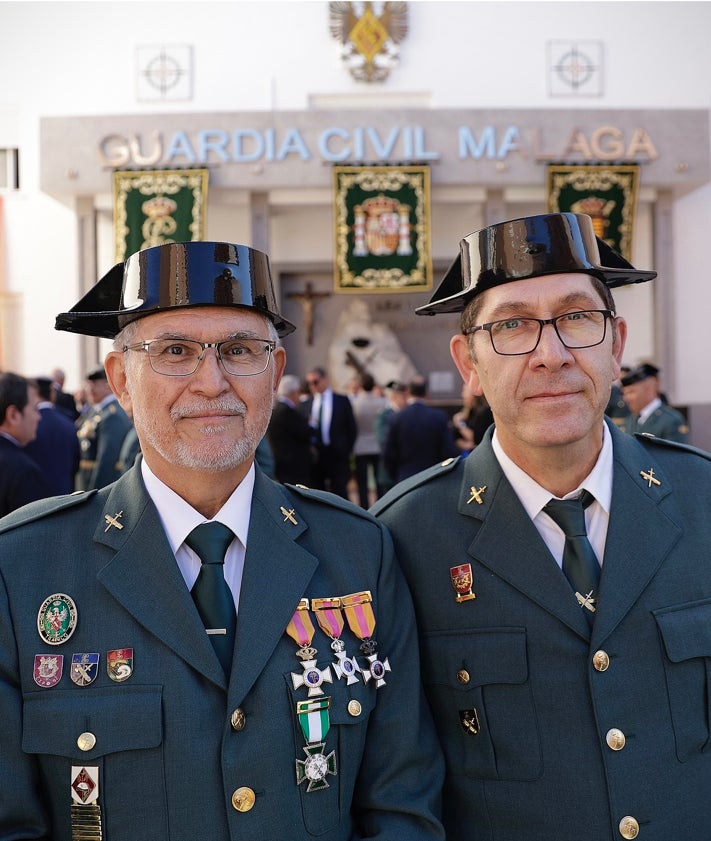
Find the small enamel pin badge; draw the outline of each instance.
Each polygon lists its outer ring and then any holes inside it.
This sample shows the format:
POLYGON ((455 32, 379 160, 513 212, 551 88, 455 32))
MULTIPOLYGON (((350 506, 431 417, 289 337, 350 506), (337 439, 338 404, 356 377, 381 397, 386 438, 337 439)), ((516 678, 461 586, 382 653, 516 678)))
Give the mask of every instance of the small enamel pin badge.
POLYGON ((471 564, 467 563, 450 568, 450 575, 452 586, 456 593, 455 601, 459 603, 470 600, 475 599, 476 595, 473 591, 473 576, 471 564))

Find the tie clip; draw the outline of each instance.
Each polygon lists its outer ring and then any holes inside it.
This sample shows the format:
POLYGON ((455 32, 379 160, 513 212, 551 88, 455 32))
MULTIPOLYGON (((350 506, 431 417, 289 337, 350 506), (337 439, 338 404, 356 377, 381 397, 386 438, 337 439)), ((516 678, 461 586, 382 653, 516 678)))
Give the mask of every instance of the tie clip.
POLYGON ((219 628, 217 629, 206 629, 206 633, 209 635, 226 635, 227 632, 225 628, 219 628))

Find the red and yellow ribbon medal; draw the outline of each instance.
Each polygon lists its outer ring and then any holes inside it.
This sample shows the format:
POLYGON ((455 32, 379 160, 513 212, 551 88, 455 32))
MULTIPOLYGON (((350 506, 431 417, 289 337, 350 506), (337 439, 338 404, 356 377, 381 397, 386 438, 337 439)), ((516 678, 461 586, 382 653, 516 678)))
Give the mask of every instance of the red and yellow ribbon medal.
POLYGON ((295 655, 302 660, 303 674, 291 673, 294 690, 306 685, 309 697, 319 696, 324 694, 321 686, 324 682, 333 683, 329 666, 322 670, 317 668, 316 661, 317 650, 311 646, 315 630, 309 611, 309 599, 302 598, 286 629, 286 633, 300 646, 295 655))
POLYGON ((360 649, 369 661, 369 668, 361 670, 366 684, 373 678, 377 689, 385 684, 384 674, 391 671, 388 659, 380 660, 376 654, 377 644, 373 638, 373 634, 376 622, 372 606, 372 597, 370 591, 363 591, 341 597, 340 601, 350 629, 362 641, 360 649))
POLYGON ((341 609, 341 599, 337 597, 328 598, 312 599, 311 604, 312 610, 316 616, 319 626, 332 641, 331 646, 337 659, 332 665, 338 679, 345 678, 348 685, 358 682, 357 673, 362 670, 354 658, 348 657, 345 650, 345 645, 341 638, 345 622, 341 609))

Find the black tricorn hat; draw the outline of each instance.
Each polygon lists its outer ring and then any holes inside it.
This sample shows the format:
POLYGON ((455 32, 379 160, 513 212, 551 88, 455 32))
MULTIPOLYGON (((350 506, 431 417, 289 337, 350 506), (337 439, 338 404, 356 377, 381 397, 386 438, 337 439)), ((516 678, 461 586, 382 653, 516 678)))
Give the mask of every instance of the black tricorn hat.
POLYGON ((658 273, 636 269, 606 243, 595 236, 591 217, 584 214, 554 213, 521 218, 493 225, 470 234, 460 241, 460 254, 449 268, 429 303, 416 309, 417 315, 434 315, 440 313, 461 312, 473 297, 489 288, 513 281, 564 273, 584 273, 597 277, 610 287, 614 287, 651 280, 658 273))
POLYGON ((273 322, 280 337, 295 331, 295 326, 280 316, 276 304, 267 255, 248 246, 217 242, 181 242, 158 245, 135 253, 109 270, 69 312, 58 314, 54 329, 87 335, 114 338, 127 323, 156 312, 184 307, 217 306, 250 308, 263 314, 273 322))
POLYGON ((622 386, 628 386, 652 377, 658 377, 659 373, 659 368, 650 363, 645 363, 632 370, 622 377, 620 381, 622 386))

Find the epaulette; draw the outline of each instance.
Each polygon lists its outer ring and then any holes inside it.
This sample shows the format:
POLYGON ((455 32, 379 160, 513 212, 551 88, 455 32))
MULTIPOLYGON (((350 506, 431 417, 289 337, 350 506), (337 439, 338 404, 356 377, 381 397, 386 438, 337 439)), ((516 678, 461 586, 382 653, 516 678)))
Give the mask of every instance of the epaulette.
POLYGON ((287 484, 283 486, 290 491, 294 492, 307 499, 328 505, 332 507, 337 508, 367 519, 372 520, 372 516, 364 509, 338 495, 323 490, 313 489, 301 484, 287 484))
POLYGON ((661 446, 690 453, 711 461, 711 452, 706 451, 688 444, 673 441, 655 436, 649 433, 635 433, 635 438, 642 443, 648 443, 657 446, 661 446))
POLYGON ((51 515, 83 504, 98 492, 95 488, 88 491, 77 491, 71 494, 41 499, 23 506, 0 519, 0 533, 6 532, 17 527, 39 520, 51 515))
POLYGON ((403 480, 397 484, 380 499, 375 504, 370 510, 376 516, 403 496, 412 490, 444 475, 455 469, 461 461, 462 457, 449 458, 408 478, 403 480))

